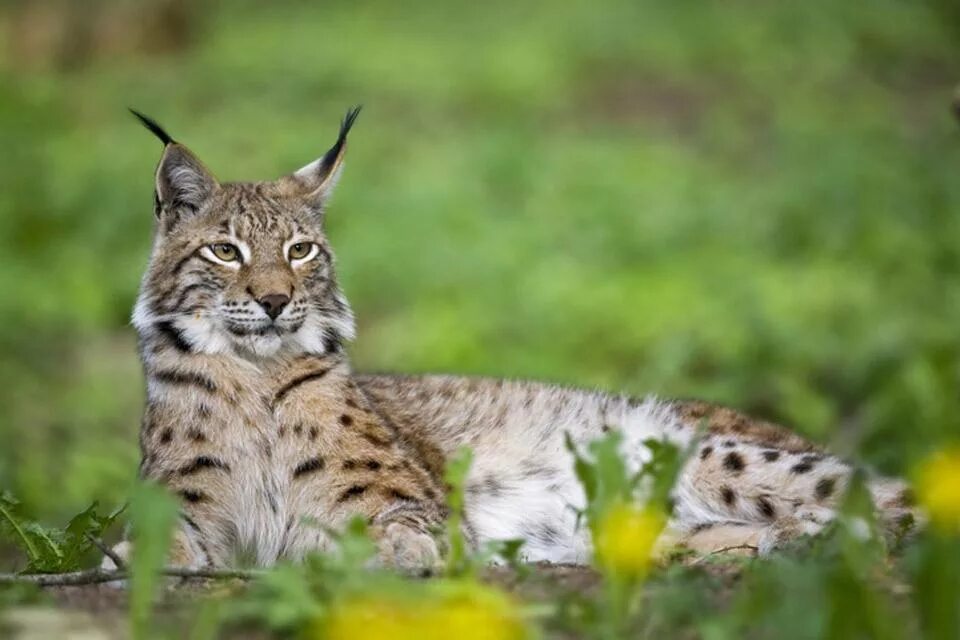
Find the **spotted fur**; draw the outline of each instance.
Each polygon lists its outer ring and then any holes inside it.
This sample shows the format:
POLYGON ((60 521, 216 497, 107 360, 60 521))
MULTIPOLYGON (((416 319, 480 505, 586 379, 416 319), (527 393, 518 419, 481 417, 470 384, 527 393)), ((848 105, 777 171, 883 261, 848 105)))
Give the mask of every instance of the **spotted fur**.
MULTIPOLYGON (((290 175, 271 182, 221 183, 184 147, 152 120, 136 114, 165 145, 154 185, 157 223, 151 256, 133 315, 148 389, 141 434, 141 476, 163 483, 181 498, 181 519, 172 561, 190 566, 225 565, 240 551, 266 565, 330 546, 329 534, 357 514, 367 519, 380 545, 382 562, 407 568, 436 564, 440 551, 434 536, 446 516, 444 462, 461 446, 471 447, 475 458, 467 479, 464 530, 470 543, 522 538, 526 559, 583 563, 590 555, 590 539, 575 514, 585 503, 564 438, 567 433, 578 447, 613 429, 621 432, 624 458, 634 471, 651 457, 644 441, 655 438, 698 450, 688 460, 674 489, 674 512, 669 534, 676 542, 704 550, 750 541, 767 550, 798 534, 813 532, 829 520, 850 479, 850 466, 781 427, 705 402, 631 398, 535 383, 442 376, 369 376, 353 374, 341 344, 354 338, 354 316, 336 280, 333 252, 324 233, 325 206, 342 166, 347 135, 358 111, 348 113, 333 147, 318 160, 290 175)), ((871 485, 879 508, 890 515, 907 513, 902 482, 878 479, 871 485)))

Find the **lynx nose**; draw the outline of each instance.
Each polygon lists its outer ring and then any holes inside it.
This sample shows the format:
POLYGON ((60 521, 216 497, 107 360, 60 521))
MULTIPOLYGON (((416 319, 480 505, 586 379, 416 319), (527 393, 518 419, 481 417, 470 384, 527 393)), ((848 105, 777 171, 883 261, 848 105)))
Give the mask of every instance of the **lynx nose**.
POLYGON ((276 319, 281 313, 290 300, 289 296, 282 294, 270 294, 262 297, 257 300, 258 303, 271 319, 276 319))

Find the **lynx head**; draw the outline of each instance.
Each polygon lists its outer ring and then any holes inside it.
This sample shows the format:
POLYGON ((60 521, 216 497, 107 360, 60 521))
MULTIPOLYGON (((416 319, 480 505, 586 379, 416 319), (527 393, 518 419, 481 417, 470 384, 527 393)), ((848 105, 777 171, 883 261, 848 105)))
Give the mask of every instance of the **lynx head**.
POLYGON ((342 339, 352 339, 354 332, 353 316, 335 278, 332 253, 324 232, 324 208, 342 167, 347 135, 360 109, 348 111, 334 145, 320 158, 292 174, 271 182, 219 183, 191 151, 173 139, 151 119, 133 112, 165 145, 156 173, 155 194, 156 229, 153 248, 132 320, 142 340, 191 353, 229 353, 251 358, 300 353, 321 353, 338 350, 342 339))

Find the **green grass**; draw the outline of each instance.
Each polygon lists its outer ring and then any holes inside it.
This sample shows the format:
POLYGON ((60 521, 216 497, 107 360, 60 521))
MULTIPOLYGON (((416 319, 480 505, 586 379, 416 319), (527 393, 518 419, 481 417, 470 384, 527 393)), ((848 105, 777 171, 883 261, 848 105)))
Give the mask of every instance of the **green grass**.
POLYGON ((327 148, 348 105, 365 104, 328 222, 343 284, 359 318, 359 339, 350 349, 359 370, 434 371, 537 378, 631 392, 708 398, 776 419, 886 472, 907 473, 919 456, 960 435, 960 215, 960 131, 948 112, 960 56, 960 16, 949 2, 795 3, 735 1, 390 2, 262 3, 225 0, 202 9, 192 45, 174 53, 97 55, 68 71, 54 71, 7 53, 0 65, 0 484, 15 493, 28 515, 63 520, 95 500, 116 505, 129 493, 134 475, 142 386, 128 317, 150 243, 152 174, 159 145, 124 112, 129 104, 153 116, 196 151, 223 180, 269 178, 302 166, 327 148))

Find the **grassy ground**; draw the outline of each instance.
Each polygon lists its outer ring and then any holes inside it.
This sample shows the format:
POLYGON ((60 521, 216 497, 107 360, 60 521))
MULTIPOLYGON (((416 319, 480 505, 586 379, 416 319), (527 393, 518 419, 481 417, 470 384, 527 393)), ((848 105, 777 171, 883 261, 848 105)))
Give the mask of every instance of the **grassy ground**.
MULTIPOLYGON (((47 1, 9 5, 0 14, 0 143, 0 485, 20 498, 25 515, 60 523, 95 499, 112 506, 125 500, 134 479, 142 385, 128 318, 150 241, 152 172, 160 148, 123 110, 130 104, 152 115, 193 148, 222 179, 265 178, 296 169, 325 150, 347 105, 365 104, 329 222, 344 287, 359 317, 359 341, 350 349, 359 370, 442 371, 547 379, 625 391, 711 398, 784 423, 886 473, 908 473, 919 458, 960 436, 960 242, 960 131, 948 112, 960 56, 960 12, 948 1, 858 3, 586 1, 547 2, 222 2, 200 5, 159 0, 90 3, 63 34, 54 27, 70 3, 47 1)), ((700 606, 711 590, 699 584, 677 609, 700 606)), ((799 574, 783 584, 816 585, 818 580, 799 574)), ((0 554, 10 569, 20 567, 17 554, 0 554)))

